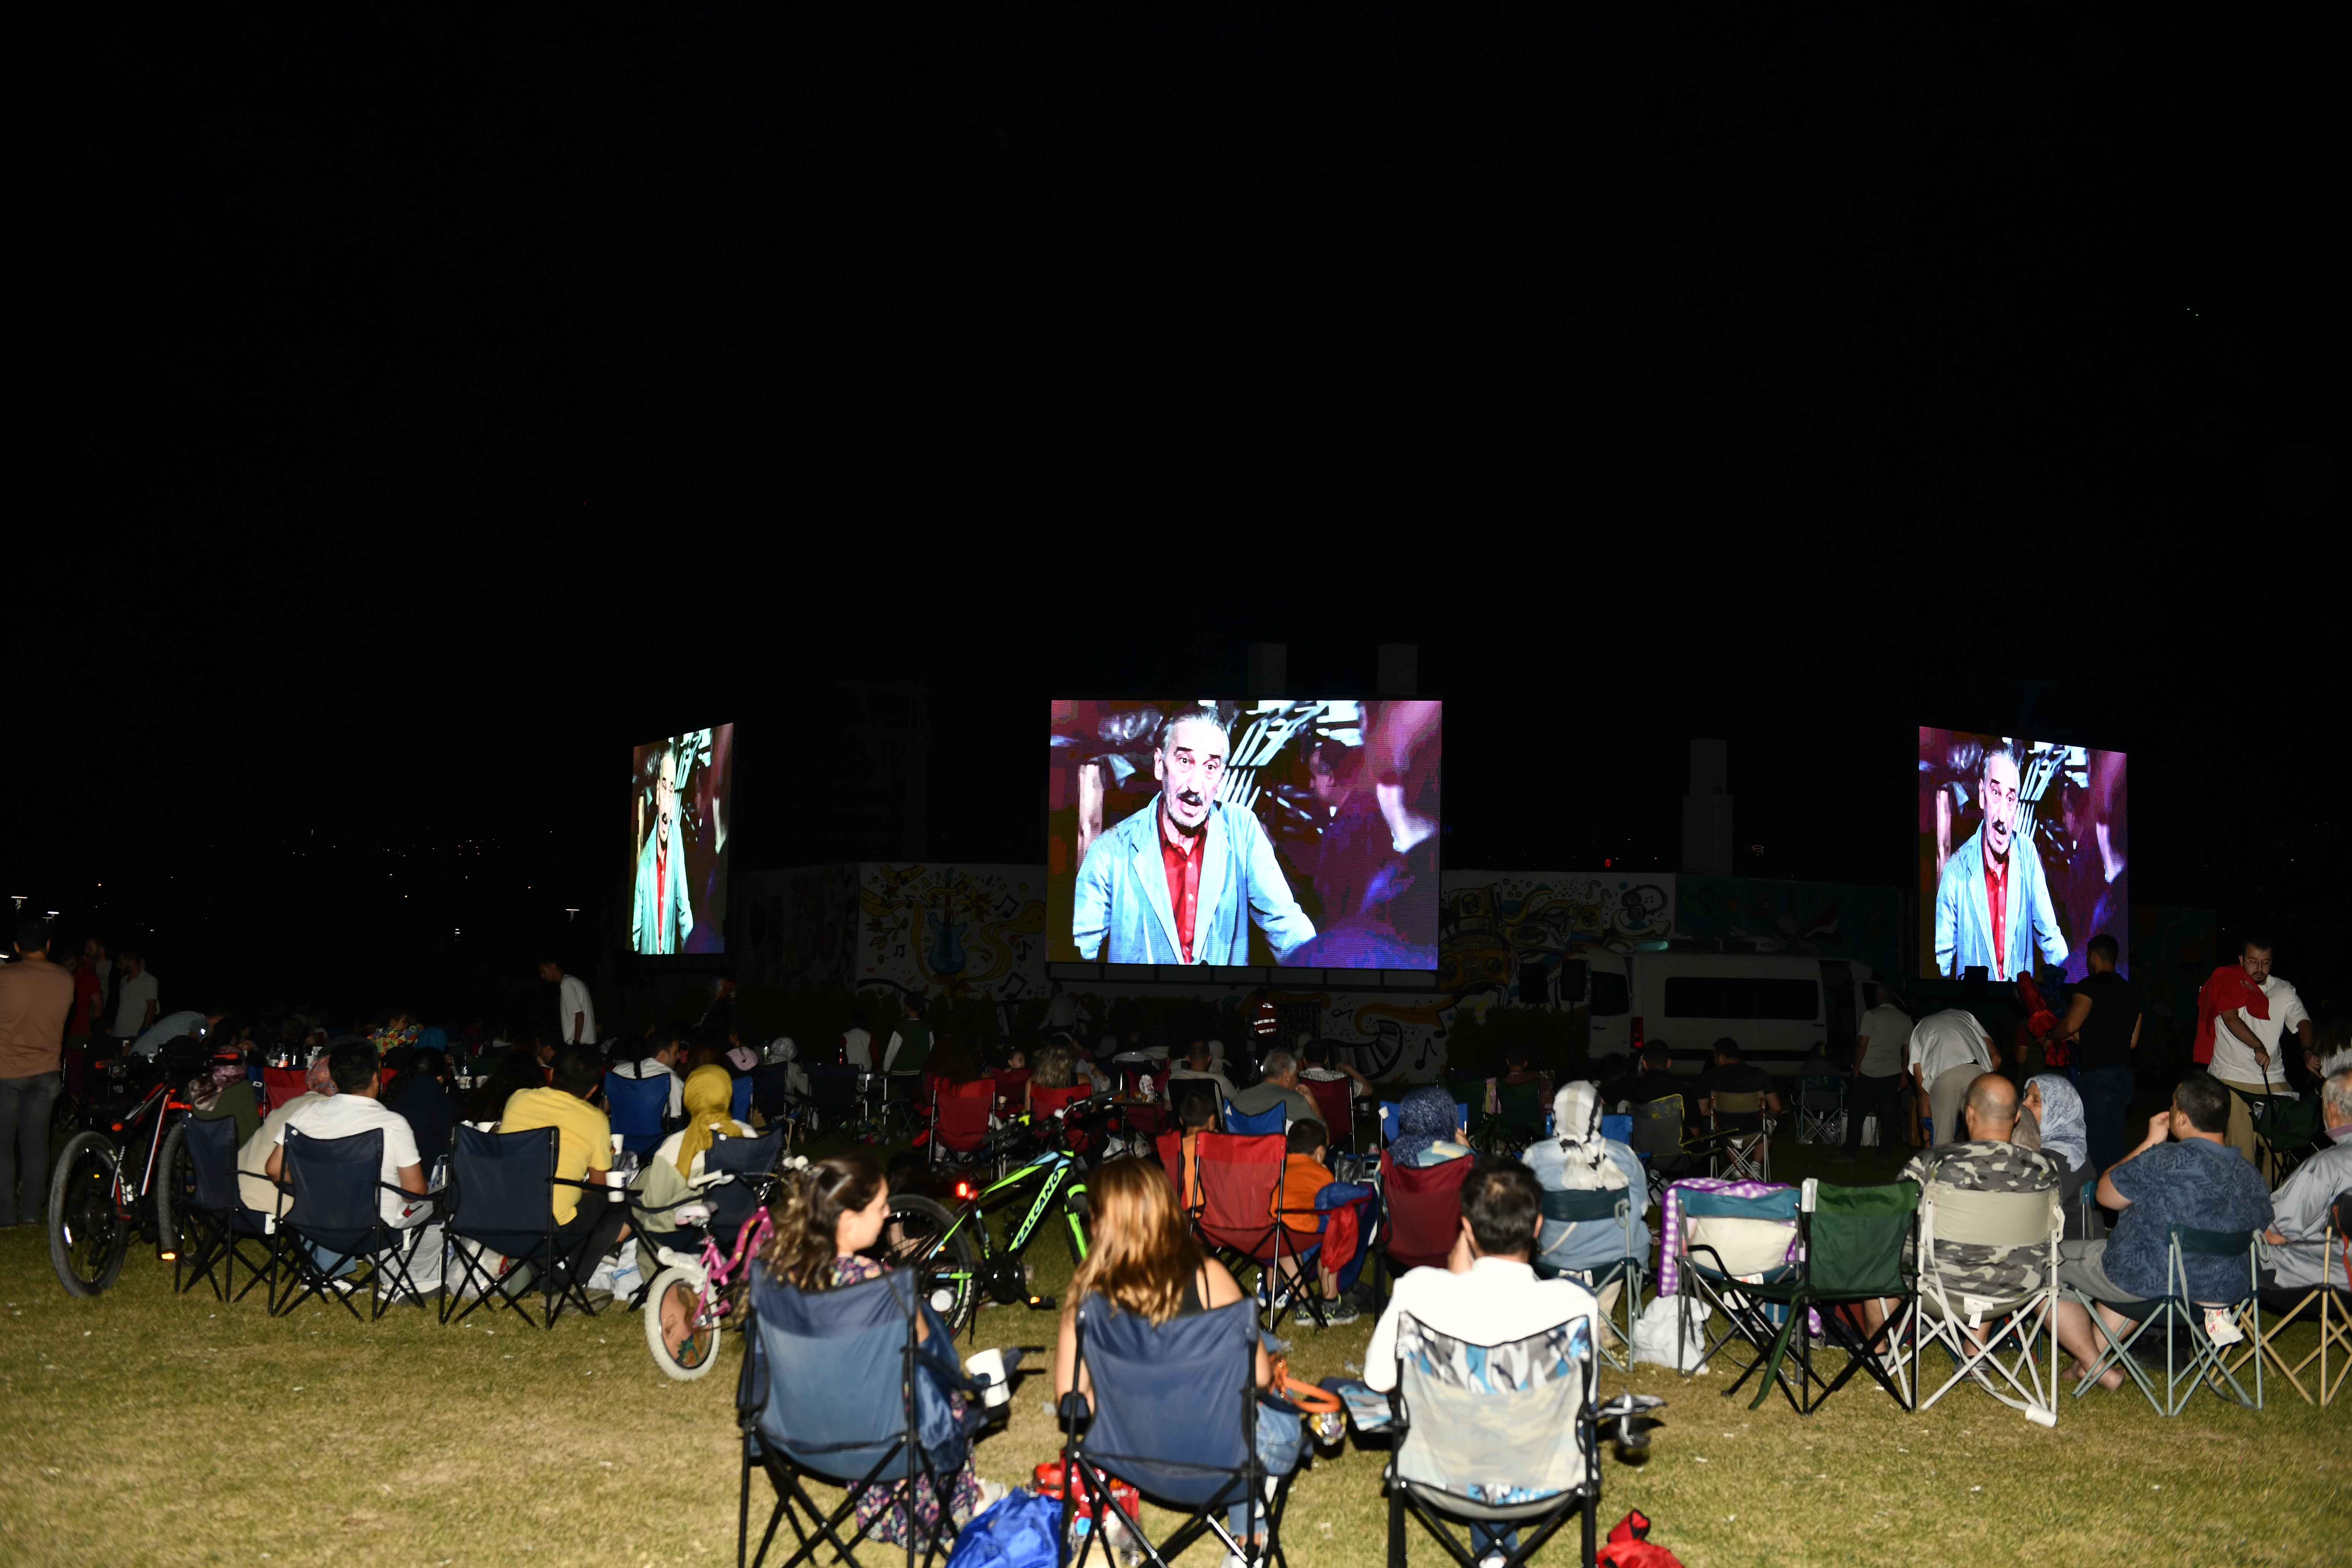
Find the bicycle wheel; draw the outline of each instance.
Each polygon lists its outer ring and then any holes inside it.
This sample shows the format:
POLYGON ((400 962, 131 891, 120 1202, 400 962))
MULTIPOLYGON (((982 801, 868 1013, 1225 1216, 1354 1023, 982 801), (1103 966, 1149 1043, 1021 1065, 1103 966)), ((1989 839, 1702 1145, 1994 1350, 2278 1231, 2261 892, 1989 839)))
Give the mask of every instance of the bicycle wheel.
POLYGON ((649 1349, 656 1363, 671 1379, 688 1382, 704 1376, 716 1364, 720 1326, 704 1311, 701 1286, 683 1269, 672 1266, 656 1275, 640 1310, 649 1349))
POLYGON ((879 1246, 883 1258, 895 1268, 919 1268, 921 1289, 953 1334, 961 1334, 976 1314, 979 1296, 978 1250, 969 1225, 955 1229, 955 1216, 940 1204, 917 1194, 893 1195, 879 1246))
POLYGON ((53 1171, 49 1196, 48 1228, 52 1262, 60 1281, 71 1295, 92 1298, 110 1288, 118 1276, 127 1250, 130 1226, 118 1212, 115 1202, 117 1149, 103 1134, 86 1131, 68 1141, 53 1171))
POLYGON ((193 1205, 195 1194, 195 1178, 192 1153, 188 1151, 184 1122, 171 1127, 161 1151, 154 1195, 154 1217, 159 1247, 164 1255, 175 1257, 182 1251, 183 1237, 177 1221, 193 1205))

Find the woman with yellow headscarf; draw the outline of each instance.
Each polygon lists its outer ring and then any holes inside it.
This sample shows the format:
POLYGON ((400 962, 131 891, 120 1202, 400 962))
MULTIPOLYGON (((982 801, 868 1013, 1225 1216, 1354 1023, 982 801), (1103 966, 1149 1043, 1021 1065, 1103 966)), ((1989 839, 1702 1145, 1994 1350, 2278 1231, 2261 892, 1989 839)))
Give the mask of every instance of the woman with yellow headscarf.
POLYGON ((752 1137, 751 1130, 734 1121, 730 1114, 733 1080, 725 1067, 708 1065, 695 1069, 685 1080, 681 1096, 688 1124, 664 1141, 635 1180, 636 1202, 641 1205, 637 1265, 643 1278, 649 1279, 660 1268, 654 1248, 671 1243, 677 1228, 668 1222, 676 1205, 692 1197, 691 1178, 701 1172, 704 1156, 719 1137, 752 1137))

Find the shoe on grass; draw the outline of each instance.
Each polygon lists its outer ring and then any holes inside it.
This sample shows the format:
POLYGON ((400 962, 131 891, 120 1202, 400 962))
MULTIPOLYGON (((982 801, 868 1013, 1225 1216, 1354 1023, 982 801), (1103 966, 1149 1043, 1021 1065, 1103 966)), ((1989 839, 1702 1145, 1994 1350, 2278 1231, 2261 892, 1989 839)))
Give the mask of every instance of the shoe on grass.
POLYGON ((1322 1321, 1325 1327, 1340 1326, 1359 1321, 1363 1315, 1351 1300, 1343 1298, 1321 1304, 1322 1321))

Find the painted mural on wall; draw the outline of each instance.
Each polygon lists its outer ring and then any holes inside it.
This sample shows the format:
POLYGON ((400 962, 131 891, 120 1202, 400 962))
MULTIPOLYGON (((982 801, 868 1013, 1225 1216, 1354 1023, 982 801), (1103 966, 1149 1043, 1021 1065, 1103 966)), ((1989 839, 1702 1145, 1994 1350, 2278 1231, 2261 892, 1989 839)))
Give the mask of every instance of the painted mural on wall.
POLYGON ((1045 910, 1044 868, 1025 866, 864 863, 856 868, 857 984, 887 984, 952 995, 981 995, 1009 1002, 1045 992, 1045 910))
POLYGON ((746 879, 750 905, 747 919, 749 949, 740 966, 739 977, 747 983, 789 988, 852 984, 857 929, 854 914, 859 870, 853 865, 839 864, 754 873, 746 879))
POLYGON ((1685 937, 1778 940, 1790 949, 1865 963, 1879 975, 1902 975, 1901 896, 1895 889, 1849 884, 1783 880, 1685 872, 1678 878, 1674 934, 1685 937))

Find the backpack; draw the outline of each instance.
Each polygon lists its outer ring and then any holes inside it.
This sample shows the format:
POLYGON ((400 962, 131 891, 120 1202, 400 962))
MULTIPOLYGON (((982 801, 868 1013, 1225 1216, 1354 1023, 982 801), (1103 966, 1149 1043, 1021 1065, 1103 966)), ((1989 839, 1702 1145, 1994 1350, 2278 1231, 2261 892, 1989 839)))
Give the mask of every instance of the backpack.
POLYGON ((961 1531, 947 1560, 946 1568, 1056 1568, 1061 1504, 1024 1489, 1014 1489, 971 1520, 961 1531))

